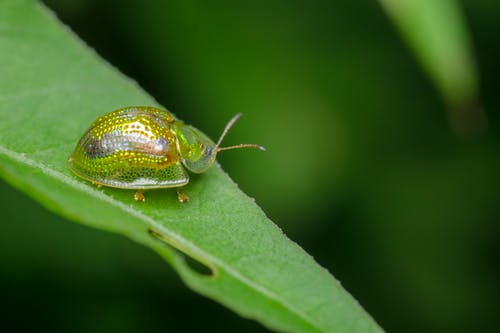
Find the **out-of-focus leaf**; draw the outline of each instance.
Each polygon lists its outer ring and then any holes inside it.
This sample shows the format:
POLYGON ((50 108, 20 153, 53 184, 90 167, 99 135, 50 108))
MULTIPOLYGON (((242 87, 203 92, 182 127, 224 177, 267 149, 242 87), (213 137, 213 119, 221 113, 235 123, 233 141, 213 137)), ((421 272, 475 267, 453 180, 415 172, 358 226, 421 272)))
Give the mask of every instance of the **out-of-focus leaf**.
POLYGON ((451 125, 458 135, 466 136, 482 129, 485 124, 485 119, 477 104, 478 85, 476 69, 473 57, 467 29, 460 6, 456 0, 379 0, 402 34, 427 72, 430 76, 448 105, 451 125))

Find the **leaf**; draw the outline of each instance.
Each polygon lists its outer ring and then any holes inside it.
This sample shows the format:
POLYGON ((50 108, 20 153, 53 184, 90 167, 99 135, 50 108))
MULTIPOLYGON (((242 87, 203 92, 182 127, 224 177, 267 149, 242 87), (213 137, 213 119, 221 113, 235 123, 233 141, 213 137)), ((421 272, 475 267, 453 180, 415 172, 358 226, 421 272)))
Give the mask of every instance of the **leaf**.
POLYGON ((192 289, 225 305, 245 317, 252 318, 275 330, 293 332, 380 332, 380 328, 334 278, 299 247, 285 236, 279 228, 270 221, 252 199, 245 196, 217 164, 204 174, 193 177, 185 192, 192 198, 187 204, 178 204, 174 190, 159 190, 148 192, 146 204, 135 202, 130 191, 107 188, 97 188, 71 174, 66 167, 66 161, 80 135, 97 116, 125 105, 157 105, 149 95, 98 57, 58 22, 48 10, 33 1, 5 1, 0 4, 0 173, 4 179, 56 213, 89 226, 121 234, 152 248, 168 261, 192 289), (202 274, 190 267, 186 255, 210 269, 210 274, 202 274))
POLYGON ((382 5, 404 37, 427 72, 434 82, 450 109, 450 119, 452 127, 461 135, 468 135, 483 128, 485 124, 484 115, 477 106, 478 83, 476 68, 471 49, 468 33, 459 4, 456 0, 379 0, 382 5))

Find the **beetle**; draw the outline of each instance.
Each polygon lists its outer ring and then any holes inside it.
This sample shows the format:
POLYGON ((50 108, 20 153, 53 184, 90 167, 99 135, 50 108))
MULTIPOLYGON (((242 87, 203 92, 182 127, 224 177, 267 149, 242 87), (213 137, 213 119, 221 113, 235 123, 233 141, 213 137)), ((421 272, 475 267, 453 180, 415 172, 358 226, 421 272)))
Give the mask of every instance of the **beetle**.
POLYGON ((168 111, 149 106, 127 106, 108 113, 96 119, 84 133, 68 159, 68 167, 76 175, 97 185, 125 189, 135 189, 134 199, 138 201, 145 201, 143 190, 163 188, 177 188, 178 200, 182 203, 189 199, 180 189, 190 181, 186 170, 195 173, 203 173, 214 163, 217 153, 224 150, 243 148, 254 148, 265 150, 262 146, 254 144, 242 144, 220 148, 221 142, 229 130, 242 114, 237 114, 226 125, 216 144, 198 129, 174 118, 168 111))

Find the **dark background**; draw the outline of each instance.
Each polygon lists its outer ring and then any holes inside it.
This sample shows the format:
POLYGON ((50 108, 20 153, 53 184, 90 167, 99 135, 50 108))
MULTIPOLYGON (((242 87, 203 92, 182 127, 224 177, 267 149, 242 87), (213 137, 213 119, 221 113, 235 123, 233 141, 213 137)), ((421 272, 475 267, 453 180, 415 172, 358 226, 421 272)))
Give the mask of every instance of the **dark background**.
MULTIPOLYGON (((225 143, 255 142, 267 147, 265 155, 243 150, 224 153, 217 159, 245 192, 252 196, 277 225, 341 281, 343 285, 387 331, 394 332, 494 332, 498 330, 500 282, 500 145, 498 88, 500 83, 500 1, 462 1, 480 75, 479 105, 488 117, 488 129, 472 138, 458 138, 450 128, 444 103, 408 48, 375 1, 332 0, 328 1, 148 1, 46 0, 47 5, 101 56, 132 78, 161 103, 181 118, 216 139, 227 120, 238 111, 245 115, 228 136, 225 143)), ((0 291, 4 326, 22 330, 61 332, 155 332, 178 331, 264 332, 262 325, 241 318, 219 305, 188 290, 167 264, 151 251, 118 236, 64 221, 1 182, 2 228, 0 235, 0 291)))

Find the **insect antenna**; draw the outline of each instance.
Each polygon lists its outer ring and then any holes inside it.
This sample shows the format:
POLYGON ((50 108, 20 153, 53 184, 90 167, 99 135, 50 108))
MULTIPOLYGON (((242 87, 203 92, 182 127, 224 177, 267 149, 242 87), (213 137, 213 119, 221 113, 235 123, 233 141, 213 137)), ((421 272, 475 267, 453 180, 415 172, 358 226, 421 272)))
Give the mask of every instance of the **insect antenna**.
POLYGON ((225 136, 229 130, 234 124, 241 116, 243 114, 239 113, 238 113, 228 122, 223 131, 214 149, 216 153, 220 151, 233 149, 246 148, 256 148, 265 151, 265 148, 259 145, 255 144, 241 144, 225 147, 220 147, 220 145, 225 136))

